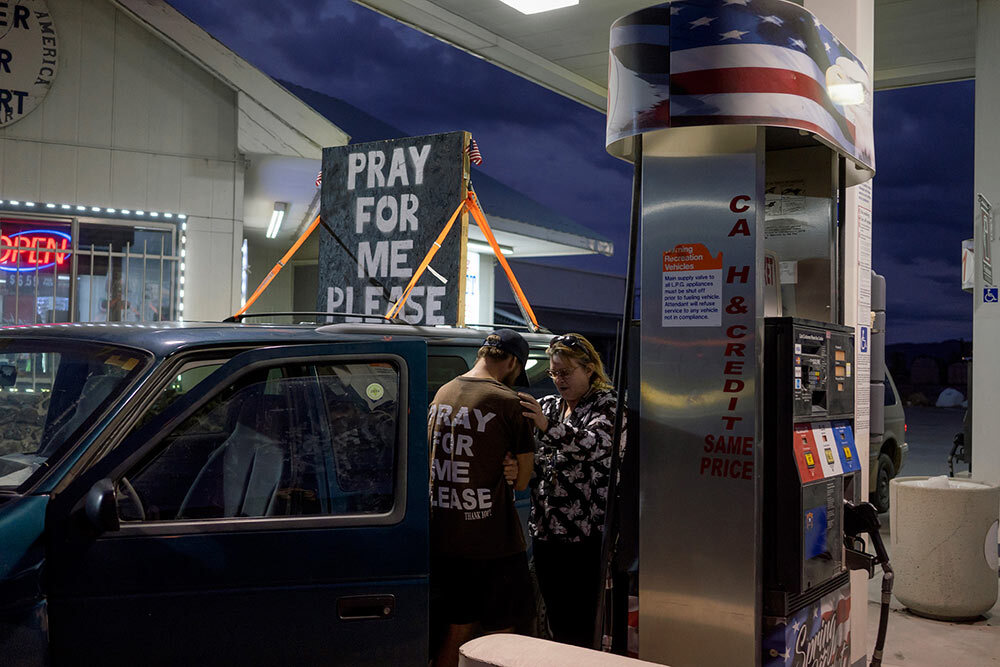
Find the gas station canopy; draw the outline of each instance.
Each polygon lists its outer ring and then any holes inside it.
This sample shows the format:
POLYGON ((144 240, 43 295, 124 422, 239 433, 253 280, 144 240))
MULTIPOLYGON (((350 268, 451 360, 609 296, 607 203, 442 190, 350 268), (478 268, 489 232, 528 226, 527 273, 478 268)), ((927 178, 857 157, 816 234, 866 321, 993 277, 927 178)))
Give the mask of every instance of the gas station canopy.
MULTIPOLYGON (((526 16, 498 0, 354 0, 356 2, 438 38, 594 109, 604 112, 608 81, 608 28, 618 17, 657 3, 653 0, 582 0, 577 6, 526 16)), ((874 82, 876 90, 973 78, 975 68, 976 0, 956 0, 946 3, 935 0, 875 0, 875 53, 874 82)))

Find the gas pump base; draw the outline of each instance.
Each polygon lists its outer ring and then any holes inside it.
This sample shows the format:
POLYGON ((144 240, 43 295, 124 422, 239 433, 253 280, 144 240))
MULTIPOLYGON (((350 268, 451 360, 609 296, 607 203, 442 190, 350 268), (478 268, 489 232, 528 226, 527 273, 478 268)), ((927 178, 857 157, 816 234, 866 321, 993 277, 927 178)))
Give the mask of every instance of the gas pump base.
POLYGON ((850 650, 850 619, 851 597, 849 574, 846 572, 810 592, 812 600, 804 603, 794 612, 782 617, 765 616, 762 636, 763 667, 791 667, 795 665, 840 665, 849 664, 850 650))

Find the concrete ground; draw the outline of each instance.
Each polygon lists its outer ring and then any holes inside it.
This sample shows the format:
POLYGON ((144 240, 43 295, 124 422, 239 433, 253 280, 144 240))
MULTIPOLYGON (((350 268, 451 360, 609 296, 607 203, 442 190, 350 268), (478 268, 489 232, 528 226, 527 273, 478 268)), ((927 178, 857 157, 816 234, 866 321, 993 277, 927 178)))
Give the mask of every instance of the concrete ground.
MULTIPOLYGON (((947 666, 954 667, 1000 665, 1000 602, 981 619, 971 622, 951 623, 922 618, 908 611, 893 597, 889 619, 883 662, 887 667, 947 666)), ((900 475, 938 475, 947 473, 947 459, 953 435, 961 429, 963 411, 954 409, 922 408, 906 408, 908 428, 907 439, 910 446, 909 457, 900 475)), ((878 625, 881 576, 880 570, 869 583, 869 599, 867 649, 869 656, 874 645, 878 625)), ((883 540, 889 548, 889 514, 882 514, 881 519, 883 540)), ((956 474, 968 467, 956 467, 956 474)))

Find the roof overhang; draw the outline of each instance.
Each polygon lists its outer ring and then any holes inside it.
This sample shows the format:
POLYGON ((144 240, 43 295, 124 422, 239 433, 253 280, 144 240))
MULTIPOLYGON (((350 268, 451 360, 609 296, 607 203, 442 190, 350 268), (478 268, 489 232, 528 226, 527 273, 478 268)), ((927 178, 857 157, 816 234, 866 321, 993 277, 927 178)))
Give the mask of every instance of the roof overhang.
MULTIPOLYGON (((615 18, 657 3, 653 0, 604 0, 534 15, 524 15, 497 0, 357 0, 353 1, 429 34, 591 108, 604 112, 606 107, 609 30, 615 18)), ((974 77, 977 0, 875 0, 875 55, 874 80, 876 89, 944 82, 974 77)))
POLYGON ((310 107, 162 0, 111 0, 112 4, 167 44, 237 92, 238 118, 238 149, 243 153, 267 152, 271 154, 320 160, 323 147, 347 144, 349 136, 310 107))

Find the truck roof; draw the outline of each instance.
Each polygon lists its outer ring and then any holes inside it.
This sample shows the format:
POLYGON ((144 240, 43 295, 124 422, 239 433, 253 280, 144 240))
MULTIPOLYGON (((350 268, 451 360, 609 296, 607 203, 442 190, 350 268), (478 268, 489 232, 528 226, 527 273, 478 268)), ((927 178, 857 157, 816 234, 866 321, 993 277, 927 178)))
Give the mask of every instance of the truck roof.
MULTIPOLYGON (((403 339, 422 339, 436 345, 454 344, 467 346, 482 340, 488 331, 482 329, 384 324, 349 323, 325 325, 287 325, 204 322, 124 323, 71 323, 24 325, 0 327, 0 338, 36 338, 83 341, 126 346, 145 350, 158 357, 166 357, 182 349, 236 345, 265 345, 318 343, 342 340, 385 340, 389 337, 403 339)), ((523 333, 525 338, 535 349, 546 346, 551 335, 523 333)))

